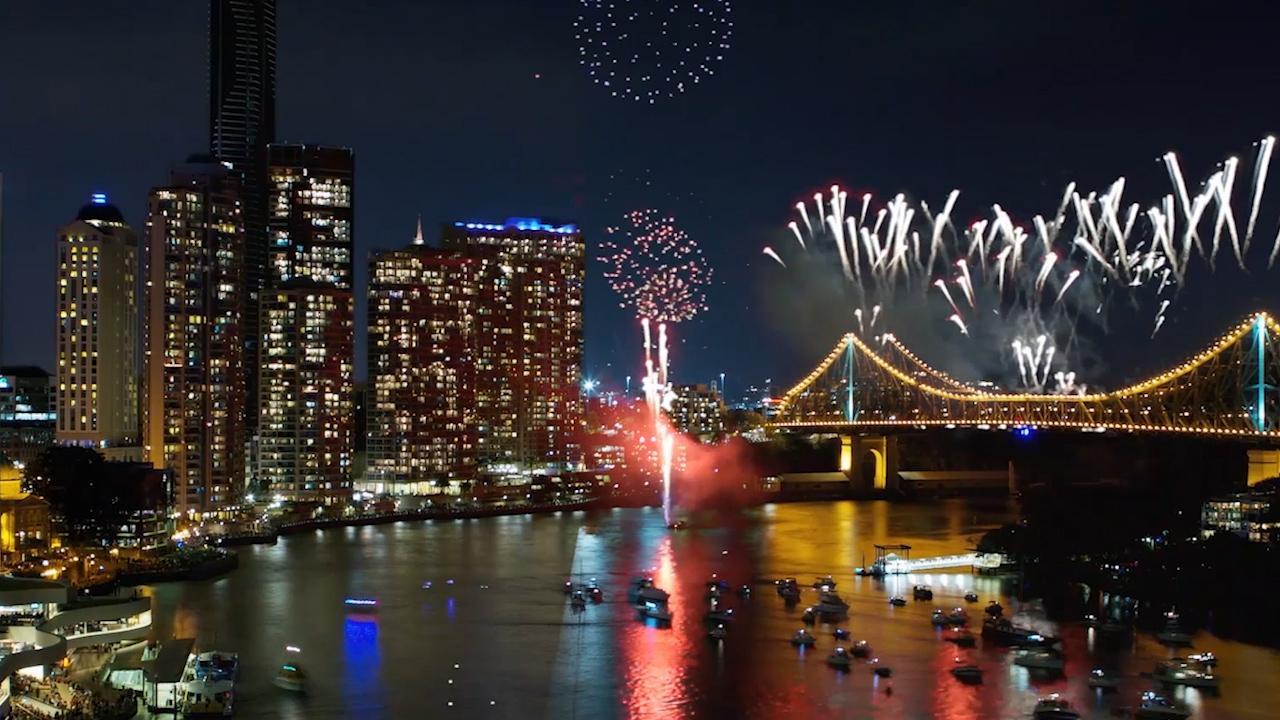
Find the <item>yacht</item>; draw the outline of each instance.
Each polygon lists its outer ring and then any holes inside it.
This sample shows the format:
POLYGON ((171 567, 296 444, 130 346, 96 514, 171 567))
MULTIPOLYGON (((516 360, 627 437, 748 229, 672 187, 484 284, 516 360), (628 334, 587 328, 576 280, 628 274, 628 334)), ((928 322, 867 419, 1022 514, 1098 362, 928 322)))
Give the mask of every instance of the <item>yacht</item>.
POLYGON ((850 647, 850 651, 854 657, 865 658, 869 656, 871 648, 866 640, 860 640, 850 647))
POLYGON ((976 684, 982 683, 982 670, 978 666, 970 664, 961 664, 951 669, 951 674, 956 678, 962 682, 976 684))
POLYGON ((852 657, 848 651, 842 647, 836 647, 828 657, 827 662, 832 667, 843 670, 847 670, 851 667, 852 661, 852 657))
POLYGON ((1037 701, 1032 716, 1036 720, 1079 720, 1080 714, 1071 708, 1069 702, 1054 693, 1037 701))
POLYGON ((814 588, 822 590, 834 590, 837 584, 835 580, 829 575, 816 578, 812 585, 814 588))
POLYGON ((285 646, 285 657, 272 682, 278 687, 293 692, 305 692, 307 676, 297 659, 300 654, 300 648, 293 646, 285 646))
POLYGON ((933 591, 929 586, 921 585, 913 586, 913 598, 916 600, 933 600, 933 591))
POLYGON ((895 607, 902 607, 907 605, 907 602, 905 598, 901 596, 894 596, 889 599, 890 604, 895 607))
POLYGON ((971 603, 976 602, 980 599, 977 593, 973 591, 967 591, 964 596, 964 600, 971 603))
POLYGON ((1186 646, 1191 644, 1191 635, 1181 628, 1178 621, 1179 617, 1176 611, 1171 611, 1165 614, 1166 620, 1164 628, 1157 633, 1156 637, 1162 643, 1167 645, 1182 646, 1186 646))
POLYGON ((1061 672, 1065 666, 1064 658, 1057 653, 1045 650, 1019 650, 1014 654, 1013 663, 1017 665, 1031 669, 1061 672))
POLYGON ((816 638, 803 627, 792 636, 791 641, 792 644, 799 647, 813 647, 816 643, 816 638))
POLYGON ((1191 716, 1190 710, 1180 702, 1173 700, 1153 691, 1148 691, 1143 693, 1139 707, 1134 712, 1134 717, 1143 720, 1167 720, 1171 719, 1180 720, 1191 716))
POLYGON ((1119 677, 1105 673, 1101 668, 1094 668, 1091 672, 1087 682, 1089 687, 1093 689, 1109 690, 1113 690, 1119 687, 1120 681, 1119 677))
POLYGON ((715 641, 723 641, 727 636, 727 630, 723 624, 719 624, 708 632, 708 637, 715 641))
POLYGON ((1200 688, 1218 688, 1219 681, 1210 668, 1178 658, 1157 663, 1152 676, 1155 680, 1168 684, 1189 686, 1200 688))
POLYGON ((1044 636, 1033 630, 1014 625, 1006 619, 992 619, 985 620, 981 631, 982 637, 998 644, 1009 646, 1033 647, 1048 646, 1054 644, 1055 640, 1044 636))

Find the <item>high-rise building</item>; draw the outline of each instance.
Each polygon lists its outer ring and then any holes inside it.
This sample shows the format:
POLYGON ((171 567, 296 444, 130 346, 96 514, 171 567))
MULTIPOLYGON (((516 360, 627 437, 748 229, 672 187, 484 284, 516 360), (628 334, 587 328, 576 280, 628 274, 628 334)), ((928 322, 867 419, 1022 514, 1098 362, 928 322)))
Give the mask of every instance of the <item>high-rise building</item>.
POLYGON ((29 366, 0 367, 0 454, 15 462, 28 465, 46 448, 54 444, 56 419, 54 386, 51 375, 41 368, 29 366))
POLYGON ((725 408, 723 400, 717 388, 714 384, 678 385, 673 387, 674 395, 669 413, 672 424, 678 431, 702 440, 712 440, 724 434, 725 426, 724 420, 725 408))
POLYGON ((99 446, 130 445, 136 442, 139 430, 136 356, 138 315, 136 291, 138 261, 136 236, 116 207, 102 194, 94 194, 90 203, 82 207, 74 220, 58 232, 57 438, 60 443, 99 446))
POLYGON ((580 468, 583 415, 580 385, 583 343, 584 239, 577 226, 531 218, 511 218, 502 224, 456 222, 443 228, 442 247, 475 261, 477 281, 471 361, 475 364, 474 412, 477 429, 477 460, 482 470, 494 474, 555 471, 580 468))
POLYGON ((474 411, 477 371, 474 346, 480 261, 424 245, 420 225, 417 240, 405 249, 378 253, 371 259, 368 295, 368 369, 370 381, 368 416, 368 481, 383 491, 428 492, 438 489, 429 486, 468 479, 475 473, 478 426, 474 411))
MULTIPOLYGON (((210 152, 216 160, 231 163, 234 170, 242 175, 242 212, 245 229, 245 282, 246 299, 241 337, 246 344, 246 358, 257 358, 259 334, 259 294, 267 284, 267 148, 275 140, 276 0, 210 0, 209 40, 210 152)), ((256 397, 258 383, 257 364, 251 361, 246 364, 246 385, 249 398, 256 397)), ((257 425, 257 406, 250 402, 246 408, 245 421, 251 436, 257 425)))
POLYGON ((241 334, 245 306, 244 279, 244 232, 240 174, 206 158, 195 157, 173 171, 168 185, 153 188, 149 196, 147 234, 144 256, 143 443, 149 460, 156 468, 173 470, 176 509, 182 514, 215 512, 239 500, 245 485, 245 345, 241 334))
POLYGON ((354 184, 354 154, 348 149, 303 145, 274 145, 269 149, 268 191, 270 253, 268 289, 263 292, 260 305, 261 331, 257 480, 271 492, 293 500, 335 501, 349 496, 352 470, 354 318, 352 279, 354 184))

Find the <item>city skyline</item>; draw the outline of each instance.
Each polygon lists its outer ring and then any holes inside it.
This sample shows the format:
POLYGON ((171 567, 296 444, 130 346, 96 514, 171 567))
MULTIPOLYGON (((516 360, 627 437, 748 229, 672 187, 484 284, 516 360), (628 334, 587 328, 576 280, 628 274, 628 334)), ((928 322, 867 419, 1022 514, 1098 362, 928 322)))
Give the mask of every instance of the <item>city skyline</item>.
MULTIPOLYGON (((1251 77, 1265 65, 1260 43, 1224 41, 1208 29, 1230 21, 1237 34, 1263 24, 1272 11, 1236 4, 1211 17, 1188 5, 1151 18, 1130 9, 1096 35, 1097 58, 1057 59, 1092 15, 1089 3, 1058 11, 1054 28, 1018 22, 1020 8, 1003 15, 1011 48, 964 49, 965 28, 990 22, 981 12, 933 9, 958 29, 936 35, 929 54, 907 42, 888 47, 871 29, 894 29, 910 19, 909 11, 876 9, 864 17, 825 7, 830 24, 857 21, 847 38, 821 27, 822 15, 795 8, 735 8, 733 47, 695 91, 636 108, 610 96, 586 77, 575 55, 572 5, 535 12, 513 3, 444 12, 394 3, 359 17, 360 27, 387 40, 369 59, 323 57, 304 38, 330 36, 345 17, 338 8, 283 2, 280 7, 279 138, 351 146, 362 157, 362 229, 353 257, 357 292, 357 377, 363 377, 366 262, 372 251, 400 246, 420 214, 428 225, 522 214, 564 217, 579 222, 593 257, 607 227, 635 207, 657 207, 675 216, 704 247, 717 273, 706 314, 682 328, 672 365, 680 382, 707 382, 726 372, 728 389, 795 376, 837 333, 818 326, 804 348, 765 303, 772 270, 758 248, 784 238, 791 203, 836 180, 883 195, 910 188, 925 198, 942 198, 952 185, 962 187, 973 213, 997 199, 1023 217, 1052 204, 1067 179, 1098 188, 1123 174, 1136 186, 1159 189, 1159 154, 1174 148, 1185 154, 1188 179, 1202 179, 1226 154, 1248 155, 1250 143, 1269 129, 1269 101, 1244 81, 1209 86, 1215 75, 1251 77), (462 76, 440 76, 436 55, 409 56, 400 41, 414 30, 455 35, 439 39, 456 57, 479 57, 481 31, 519 21, 561 44, 519 40, 515 47, 468 65, 462 76), (821 79, 800 66, 822 58, 845 66, 867 109, 850 98, 820 95, 821 79), (537 111, 513 125, 486 113, 485 85, 499 87, 507 100, 537 111), (1223 102, 1244 109, 1227 117, 1208 112, 1193 121, 1162 110, 1223 102), (788 57, 765 59, 737 49, 768 41, 771 33, 794 50, 788 57), (745 337, 793 346, 772 360, 740 352, 745 337), (943 135, 930 131, 930 106, 970 119, 943 135), (945 77, 971 79, 964 92, 948 90, 933 62, 942 52, 955 55, 945 77), (1127 70, 1096 88, 1084 79, 1112 64, 1127 70), (350 88, 363 101, 336 104, 323 100, 336 87, 350 88), (1153 59, 1180 40, 1196 42, 1168 64, 1153 59), (434 98, 462 113, 445 120, 423 108, 434 98), (1088 93, 1114 112, 1102 117, 1071 93, 1088 93), (512 157, 540 170, 538 183, 523 181, 512 157), (1163 97, 1144 90, 1177 79, 1180 93, 1163 97), (699 128, 682 123, 689 112, 713 119, 699 128), (1219 60, 1212 72, 1194 59, 1215 52, 1219 60), (586 125, 582 112, 618 121, 586 125), (355 107, 384 109, 372 123, 355 107), (805 110, 814 101, 831 105, 821 114, 805 110), (865 65, 895 79, 858 74, 865 65), (828 121, 847 112, 857 123, 828 121), (433 181, 449 168, 450 183, 433 181), (766 127, 770 140, 754 141, 766 127)), ((45 296, 33 282, 52 266, 40 240, 62 220, 57 211, 96 191, 106 191, 135 228, 144 221, 145 195, 175 161, 202 147, 201 118, 210 109, 204 89, 207 7, 172 9, 166 62, 191 82, 163 86, 177 117, 140 146, 138 136, 111 123, 87 125, 48 111, 39 89, 11 76, 18 97, 33 100, 0 122, 11 133, 51 132, 51 165, 17 146, 0 149, 6 180, 5 305, 45 296), (43 167, 69 169, 53 182, 43 167), (57 120, 46 129, 33 125, 38 116, 57 120)), ((1264 284, 1250 276, 1242 282, 1191 289, 1163 332, 1166 344, 1139 369, 1109 359, 1098 372, 1111 383, 1167 365, 1194 348, 1200 319, 1221 323, 1265 304, 1264 284), (1223 306, 1211 319, 1197 306, 1210 294, 1223 306)), ((588 271, 585 373, 614 388, 635 374, 636 333, 590 262, 588 271)), ((25 327, 6 310, 4 363, 53 365, 48 329, 25 327)), ((91 8, 83 25, 151 36, 146 6, 110 17, 91 8)), ((41 10, 8 11, 16 49, 27 48, 48 24, 41 10)), ((122 72, 156 62, 154 51, 135 50, 105 59, 122 72)), ((1134 339, 1112 334, 1097 354, 1145 348, 1134 339)), ((79 79, 76 63, 54 64, 53 87, 79 79)))

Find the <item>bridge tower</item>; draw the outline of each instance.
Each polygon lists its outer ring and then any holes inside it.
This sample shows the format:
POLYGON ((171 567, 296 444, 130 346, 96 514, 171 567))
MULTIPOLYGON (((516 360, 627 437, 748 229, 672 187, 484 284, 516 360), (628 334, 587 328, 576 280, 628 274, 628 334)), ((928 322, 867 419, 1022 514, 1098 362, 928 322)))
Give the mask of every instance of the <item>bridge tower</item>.
POLYGON ((841 435, 840 469, 847 476, 854 487, 861 490, 872 490, 881 491, 898 489, 898 449, 895 435, 887 434, 868 434, 864 435, 841 435))
POLYGON ((1244 363, 1243 371, 1246 377, 1244 405, 1248 410, 1254 429, 1259 432, 1275 431, 1280 424, 1280 404, 1277 400, 1277 378, 1268 376, 1268 356, 1277 353, 1277 339, 1269 330, 1266 316, 1260 313, 1253 322, 1251 344, 1244 363))

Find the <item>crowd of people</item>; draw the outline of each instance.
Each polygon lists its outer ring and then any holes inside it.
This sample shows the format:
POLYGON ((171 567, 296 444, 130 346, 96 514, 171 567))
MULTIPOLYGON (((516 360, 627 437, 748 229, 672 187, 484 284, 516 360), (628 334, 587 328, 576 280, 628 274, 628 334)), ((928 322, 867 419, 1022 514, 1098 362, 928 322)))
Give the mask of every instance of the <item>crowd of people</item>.
POLYGON ((57 679, 33 679, 20 675, 13 676, 14 701, 12 705, 15 716, 43 720, 123 720, 133 717, 137 710, 137 693, 131 690, 122 691, 109 698, 94 692, 76 683, 57 679), (23 702, 21 698, 30 698, 36 702, 23 702))

